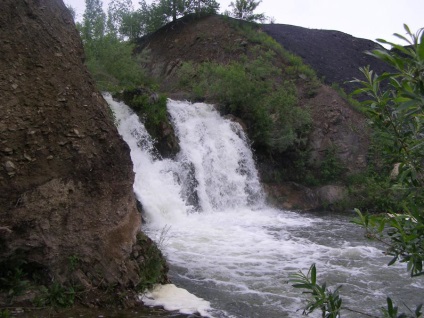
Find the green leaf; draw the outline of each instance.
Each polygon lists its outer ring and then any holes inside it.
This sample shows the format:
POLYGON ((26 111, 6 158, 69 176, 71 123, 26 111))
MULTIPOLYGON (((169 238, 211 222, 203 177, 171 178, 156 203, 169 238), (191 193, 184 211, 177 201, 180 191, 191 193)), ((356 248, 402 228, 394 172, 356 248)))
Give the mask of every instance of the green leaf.
POLYGON ((390 266, 394 264, 397 260, 398 258, 397 254, 388 264, 388 266, 390 266))
POLYGON ((422 314, 421 309, 423 305, 424 304, 419 304, 421 305, 418 305, 414 313, 415 313, 416 317, 420 317, 422 314))
POLYGON ((411 42, 405 37, 397 33, 394 33, 393 35, 411 44, 411 42))
POLYGON ((316 285, 316 268, 314 263, 311 267, 311 283, 314 285, 316 285))
POLYGON ((411 33, 410 29, 408 25, 404 23, 403 26, 406 32, 410 35, 411 35, 411 33))
POLYGON ((422 32, 420 42, 417 47, 417 55, 420 61, 424 61, 424 32, 422 32))

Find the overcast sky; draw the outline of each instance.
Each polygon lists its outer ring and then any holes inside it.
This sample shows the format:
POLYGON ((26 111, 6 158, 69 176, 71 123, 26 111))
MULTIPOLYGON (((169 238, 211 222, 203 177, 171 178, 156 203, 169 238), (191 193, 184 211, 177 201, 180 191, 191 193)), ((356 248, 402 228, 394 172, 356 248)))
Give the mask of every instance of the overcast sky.
MULTIPOLYGON (((334 30, 342 31, 357 37, 373 40, 380 38, 404 44, 392 37, 393 33, 405 34, 403 27, 404 23, 408 24, 413 33, 424 26, 424 0, 309 0, 263 0, 257 9, 256 13, 263 13, 274 18, 276 23, 289 24, 308 28, 334 30)), ((64 0, 65 3, 70 5, 76 9, 78 19, 82 18, 85 6, 85 0, 64 0)), ((231 0, 217 0, 221 5, 221 11, 227 10, 231 0)), ((108 0, 102 0, 106 9, 108 0)), ((138 5, 138 0, 133 0, 134 5, 138 5)), ((153 0, 147 0, 149 4, 153 0)))

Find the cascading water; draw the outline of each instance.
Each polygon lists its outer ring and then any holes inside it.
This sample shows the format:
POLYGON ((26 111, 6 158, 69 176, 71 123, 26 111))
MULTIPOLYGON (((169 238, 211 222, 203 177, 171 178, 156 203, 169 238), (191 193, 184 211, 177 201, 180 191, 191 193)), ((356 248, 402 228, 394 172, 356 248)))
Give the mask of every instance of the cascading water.
MULTIPOLYGON (((385 267, 389 260, 378 247, 364 240, 361 231, 344 216, 308 215, 272 209, 265 205, 258 176, 246 138, 239 125, 223 118, 210 105, 168 101, 168 109, 180 141, 181 151, 174 160, 158 158, 155 154, 150 137, 136 116, 124 104, 115 102, 107 94, 106 99, 114 112, 118 123, 118 130, 129 145, 136 175, 134 190, 146 213, 147 223, 144 229, 152 238, 158 240, 171 266, 170 275, 173 282, 211 303, 212 309, 207 312, 212 317, 301 317, 301 311, 296 311, 304 305, 300 291, 293 288, 287 282, 289 274, 301 270, 306 271, 312 263, 316 263, 320 280, 325 281, 331 286, 343 285, 341 292, 345 306, 355 310, 374 312, 384 305, 387 294, 400 305, 404 301, 411 307, 423 301, 424 285, 419 279, 410 279, 403 266, 385 267), (188 199, 194 192, 197 198, 195 207, 188 199)), ((358 314, 345 311, 344 317, 358 317, 358 314)))

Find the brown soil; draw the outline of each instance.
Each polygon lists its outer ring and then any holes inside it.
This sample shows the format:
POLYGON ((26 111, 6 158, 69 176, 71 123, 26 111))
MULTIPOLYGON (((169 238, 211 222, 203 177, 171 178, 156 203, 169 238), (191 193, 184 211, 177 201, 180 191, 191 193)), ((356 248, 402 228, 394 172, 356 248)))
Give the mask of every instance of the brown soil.
MULTIPOLYGON (((90 290, 114 286, 118 288, 134 287, 139 281, 139 263, 133 255, 136 248, 136 234, 140 228, 141 218, 136 206, 132 188, 134 175, 127 145, 120 137, 111 118, 108 106, 97 90, 83 63, 83 47, 71 16, 61 0, 41 1, 5 0, 0 3, 0 224, 0 258, 1 276, 19 265, 24 269, 24 279, 38 278, 44 284, 55 282, 67 285, 71 284, 90 290), (70 259, 77 260, 77 266, 70 266, 70 259)), ((0 302, 11 300, 0 297, 0 302)))
POLYGON ((146 66, 150 74, 155 78, 159 79, 162 90, 177 98, 181 98, 187 95, 179 89, 175 89, 176 77, 176 72, 183 62, 192 61, 196 63, 200 63, 208 61, 214 61, 225 64, 237 59, 242 54, 247 52, 247 41, 227 23, 222 16, 215 15, 199 18, 195 15, 189 15, 170 23, 153 33, 138 40, 136 49, 136 53, 145 52, 150 58, 146 66))

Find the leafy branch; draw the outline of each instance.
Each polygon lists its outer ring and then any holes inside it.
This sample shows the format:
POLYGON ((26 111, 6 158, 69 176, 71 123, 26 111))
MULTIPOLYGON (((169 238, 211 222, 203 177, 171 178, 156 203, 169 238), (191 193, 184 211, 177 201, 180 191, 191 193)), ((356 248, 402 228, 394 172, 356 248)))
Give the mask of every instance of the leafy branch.
POLYGON ((341 286, 337 287, 334 291, 327 289, 325 282, 320 286, 317 282, 317 273, 315 264, 312 264, 306 275, 301 271, 290 275, 290 282, 293 283, 292 287, 305 289, 304 294, 308 294, 312 297, 308 301, 303 311, 303 315, 307 315, 319 308, 321 310, 323 318, 336 318, 340 316, 340 312, 342 301, 338 292, 341 286))

